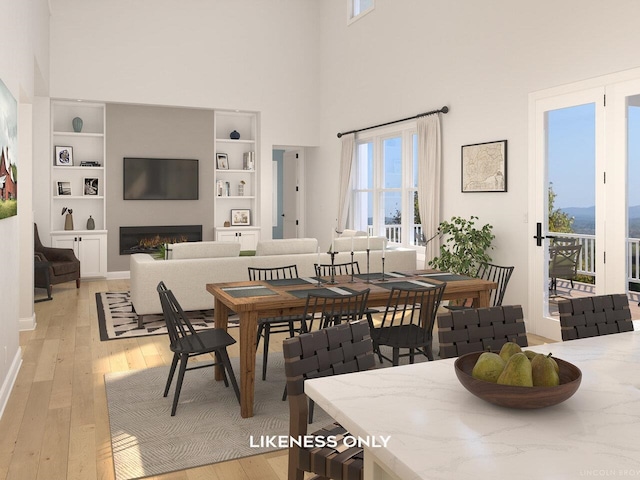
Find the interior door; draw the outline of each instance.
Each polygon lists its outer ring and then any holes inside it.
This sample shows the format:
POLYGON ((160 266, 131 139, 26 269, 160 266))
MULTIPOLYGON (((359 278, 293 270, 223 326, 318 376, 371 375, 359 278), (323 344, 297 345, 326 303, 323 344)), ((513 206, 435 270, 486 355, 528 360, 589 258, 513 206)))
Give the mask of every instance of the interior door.
POLYGON ((299 218, 299 206, 298 157, 298 152, 294 151, 285 151, 283 158, 283 238, 298 238, 299 234, 298 222, 299 218))
POLYGON ((530 308, 532 313, 528 327, 531 332, 557 340, 561 339, 556 302, 563 297, 578 295, 579 289, 591 289, 594 294, 603 291, 607 279, 604 267, 605 233, 604 102, 604 88, 600 87, 534 99, 532 106, 532 127, 530 143, 534 149, 533 180, 531 199, 533 215, 533 237, 531 241, 530 290, 530 308), (553 281, 549 274, 558 272, 550 264, 550 254, 557 250, 556 245, 569 240, 581 246, 576 269, 584 285, 563 272, 563 277, 553 281))

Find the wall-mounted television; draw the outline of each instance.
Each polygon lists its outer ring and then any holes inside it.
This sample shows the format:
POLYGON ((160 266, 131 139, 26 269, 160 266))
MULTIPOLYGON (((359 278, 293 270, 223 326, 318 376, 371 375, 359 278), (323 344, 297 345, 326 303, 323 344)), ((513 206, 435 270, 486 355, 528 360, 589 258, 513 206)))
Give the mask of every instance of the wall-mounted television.
POLYGON ((136 158, 127 157, 123 158, 123 200, 197 200, 199 196, 199 163, 197 159, 136 158))

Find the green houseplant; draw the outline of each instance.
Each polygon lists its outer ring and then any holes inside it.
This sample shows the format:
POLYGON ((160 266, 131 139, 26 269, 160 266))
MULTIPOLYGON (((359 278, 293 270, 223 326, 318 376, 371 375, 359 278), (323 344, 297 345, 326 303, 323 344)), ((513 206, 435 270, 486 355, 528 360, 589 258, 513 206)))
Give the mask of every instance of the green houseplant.
POLYGON ((492 225, 486 224, 477 229, 475 222, 479 218, 473 215, 468 220, 464 218, 453 216, 450 221, 444 221, 439 224, 438 230, 441 235, 445 235, 445 239, 440 248, 440 255, 430 260, 429 265, 438 270, 465 275, 474 275, 480 263, 485 262, 490 262, 491 258, 487 252, 491 247, 492 240, 496 237, 492 233, 492 225))

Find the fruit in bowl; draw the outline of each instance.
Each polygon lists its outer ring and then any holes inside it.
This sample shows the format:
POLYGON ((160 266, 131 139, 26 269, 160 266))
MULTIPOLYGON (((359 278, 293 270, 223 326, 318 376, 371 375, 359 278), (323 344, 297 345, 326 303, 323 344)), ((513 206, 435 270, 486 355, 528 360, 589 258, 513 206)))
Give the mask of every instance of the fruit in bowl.
POLYGON ((474 352, 459 357, 455 362, 455 371, 458 379, 467 390, 486 401, 501 406, 524 409, 541 408, 561 403, 572 396, 577 390, 580 384, 582 375, 580 369, 571 363, 542 354, 531 355, 531 361, 524 352, 517 352, 509 357, 500 373, 496 376, 500 364, 493 355, 485 355, 491 352, 474 352), (557 375, 557 385, 554 376, 557 375), (534 377, 534 365, 536 373, 534 377))

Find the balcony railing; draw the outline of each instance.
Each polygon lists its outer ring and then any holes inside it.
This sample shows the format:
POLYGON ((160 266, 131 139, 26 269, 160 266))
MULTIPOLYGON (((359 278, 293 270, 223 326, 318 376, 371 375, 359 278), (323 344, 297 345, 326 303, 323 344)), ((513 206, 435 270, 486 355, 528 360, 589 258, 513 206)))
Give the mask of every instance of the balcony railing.
MULTIPOLYGON (((395 224, 391 225, 385 225, 385 235, 388 241, 392 243, 402 243, 401 226, 402 225, 395 224)), ((412 226, 413 232, 413 239, 408 243, 411 245, 424 246, 425 242, 424 236, 422 232, 422 224, 415 224, 412 226)), ((373 226, 369 225, 368 230, 369 235, 374 236, 373 226)))

